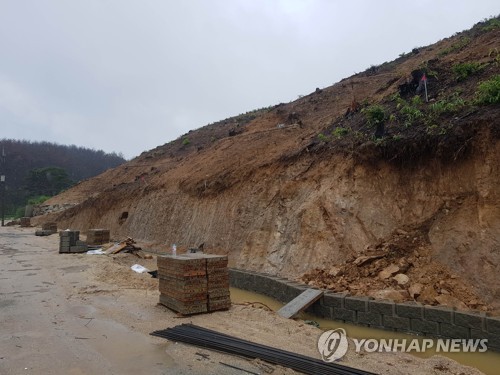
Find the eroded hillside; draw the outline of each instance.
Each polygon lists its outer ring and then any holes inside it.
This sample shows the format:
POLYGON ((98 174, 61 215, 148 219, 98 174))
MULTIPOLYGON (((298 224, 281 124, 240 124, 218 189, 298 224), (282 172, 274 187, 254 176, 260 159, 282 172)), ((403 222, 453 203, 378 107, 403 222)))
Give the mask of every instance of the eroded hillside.
POLYGON ((375 67, 292 102, 271 107, 222 121, 191 132, 171 143, 158 147, 119 167, 87 181, 50 200, 48 204, 75 203, 73 208, 39 217, 37 222, 57 220, 59 226, 83 229, 108 227, 116 239, 131 236, 159 249, 174 242, 184 248, 204 242, 209 251, 229 254, 232 266, 298 278, 305 274, 304 281, 339 291, 380 296, 383 290, 391 289, 402 299, 415 299, 428 303, 461 303, 474 309, 500 308, 500 187, 499 99, 488 100, 487 83, 498 90, 500 67, 500 30, 498 18, 430 46, 416 49, 392 62, 375 67), (380 277, 379 272, 393 264, 410 279, 404 283, 380 277), (416 283, 427 289, 415 294, 409 291, 416 283), (422 87, 424 74, 427 81, 427 102, 422 87), (369 261, 354 263, 362 256, 374 256, 369 261))

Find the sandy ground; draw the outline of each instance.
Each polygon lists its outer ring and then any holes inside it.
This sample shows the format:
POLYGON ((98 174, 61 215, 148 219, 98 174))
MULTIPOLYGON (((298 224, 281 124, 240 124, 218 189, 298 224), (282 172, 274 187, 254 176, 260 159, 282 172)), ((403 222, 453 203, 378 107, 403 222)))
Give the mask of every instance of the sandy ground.
MULTIPOLYGON (((255 373, 294 374, 294 371, 254 360, 249 360, 193 347, 150 336, 150 332, 188 322, 253 341, 310 356, 320 358, 315 345, 322 330, 298 321, 283 319, 272 312, 250 306, 235 305, 228 311, 182 318, 158 303, 157 280, 150 278, 148 274, 137 274, 129 269, 135 262, 155 270, 155 260, 143 260, 129 254, 119 254, 113 257, 81 254, 58 254, 58 236, 34 237, 35 228, 1 227, 0 232, 0 374, 242 374, 246 372, 226 367, 223 362, 255 373)), ((463 366, 449 359, 437 356, 427 359, 420 359, 410 355, 382 353, 373 354, 350 351, 342 360, 343 364, 382 374, 481 374, 477 370, 463 366)))

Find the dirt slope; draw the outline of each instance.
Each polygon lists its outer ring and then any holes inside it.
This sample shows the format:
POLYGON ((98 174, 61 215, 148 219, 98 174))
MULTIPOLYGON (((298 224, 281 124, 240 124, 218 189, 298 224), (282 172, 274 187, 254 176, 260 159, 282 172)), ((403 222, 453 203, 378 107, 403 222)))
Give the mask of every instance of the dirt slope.
POLYGON ((500 188, 499 104, 478 103, 478 85, 500 74, 500 21, 494 19, 431 46, 420 48, 392 62, 375 67, 292 102, 252 112, 195 130, 175 141, 145 153, 128 163, 87 181, 50 200, 47 204, 75 203, 76 207, 37 218, 35 222, 57 220, 60 226, 82 229, 108 227, 116 239, 130 236, 150 243, 153 248, 164 250, 173 242, 184 248, 204 242, 209 251, 229 254, 231 266, 268 272, 295 278, 303 277, 308 282, 337 290, 347 290, 354 294, 376 294, 391 287, 400 298, 486 309, 500 309, 500 188), (399 264, 399 271, 410 278, 403 286, 391 277, 382 280, 377 273, 392 264, 399 264), (354 269, 352 263, 357 257, 376 253, 384 256, 354 269), (430 102, 426 102, 422 91, 415 100, 413 95, 425 72, 430 102), (383 109, 383 119, 378 123, 371 118, 375 104, 383 109), (472 62, 477 69, 462 79, 457 75, 472 62), (423 284, 425 291, 410 295, 408 289, 415 284, 423 284), (332 275, 324 279, 334 265, 348 276, 332 275))

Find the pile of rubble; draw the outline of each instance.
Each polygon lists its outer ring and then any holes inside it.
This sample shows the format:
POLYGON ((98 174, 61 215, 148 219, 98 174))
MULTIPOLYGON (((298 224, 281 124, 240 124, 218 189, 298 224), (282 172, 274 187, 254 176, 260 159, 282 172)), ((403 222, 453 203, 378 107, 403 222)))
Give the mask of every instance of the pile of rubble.
POLYGON ((379 299, 386 299, 398 302, 407 301, 416 301, 430 305, 445 305, 462 309, 470 308, 486 311, 489 307, 473 291, 469 286, 454 275, 444 266, 432 260, 430 245, 424 230, 419 229, 409 230, 396 230, 389 240, 368 248, 357 257, 353 257, 344 263, 323 269, 317 268, 303 275, 300 280, 309 285, 338 292, 347 292, 352 295, 370 296, 379 299))

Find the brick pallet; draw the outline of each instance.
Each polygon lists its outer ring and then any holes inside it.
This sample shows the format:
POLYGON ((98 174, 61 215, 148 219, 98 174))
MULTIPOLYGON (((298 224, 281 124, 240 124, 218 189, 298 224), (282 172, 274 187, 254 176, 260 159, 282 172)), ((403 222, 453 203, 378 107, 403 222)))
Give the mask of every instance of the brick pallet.
POLYGON ((160 303, 184 315, 215 311, 228 309, 231 304, 229 290, 229 275, 227 267, 227 256, 195 253, 175 256, 162 256, 157 258, 160 296, 160 303))
POLYGON ((59 232, 60 240, 59 253, 81 253, 87 251, 87 246, 85 242, 79 240, 79 231, 71 231, 68 230, 59 232))
POLYGON ((110 242, 110 230, 104 229, 89 229, 87 235, 87 243, 90 245, 101 245, 110 242))
POLYGON ((58 229, 57 227, 57 223, 53 222, 50 222, 42 224, 42 231, 51 231, 52 233, 56 233, 58 229))

